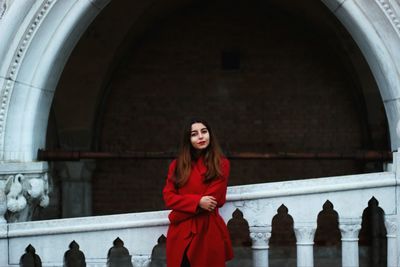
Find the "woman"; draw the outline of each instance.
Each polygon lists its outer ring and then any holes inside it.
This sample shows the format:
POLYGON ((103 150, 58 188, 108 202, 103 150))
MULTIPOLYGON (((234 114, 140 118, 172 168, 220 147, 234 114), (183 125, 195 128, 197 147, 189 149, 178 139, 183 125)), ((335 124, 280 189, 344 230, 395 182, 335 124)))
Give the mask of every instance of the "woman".
POLYGON ((225 261, 232 259, 233 255, 231 243, 226 225, 218 212, 218 208, 222 206, 226 200, 227 183, 230 167, 229 162, 223 155, 213 132, 208 123, 200 119, 190 120, 184 131, 177 157, 170 165, 165 187, 162 192, 166 206, 172 210, 169 216, 170 224, 167 235, 167 267, 174 267, 188 266, 193 267, 216 267, 225 266, 225 261))

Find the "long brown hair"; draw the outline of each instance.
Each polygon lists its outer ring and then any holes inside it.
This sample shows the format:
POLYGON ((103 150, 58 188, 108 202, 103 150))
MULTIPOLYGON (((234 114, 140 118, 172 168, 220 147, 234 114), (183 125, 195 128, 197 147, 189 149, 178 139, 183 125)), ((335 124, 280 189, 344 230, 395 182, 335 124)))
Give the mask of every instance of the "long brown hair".
POLYGON ((191 170, 192 162, 196 160, 200 157, 203 157, 205 165, 207 169, 204 180, 205 183, 209 182, 218 177, 222 174, 220 166, 221 159, 223 156, 223 154, 216 137, 213 131, 208 122, 203 119, 199 118, 192 118, 185 124, 184 128, 178 151, 177 162, 174 175, 175 185, 177 188, 181 187, 187 183, 191 170), (208 146, 202 151, 200 155, 197 154, 191 143, 190 138, 192 126, 195 123, 201 123, 205 125, 209 133, 210 138, 210 142, 208 146))

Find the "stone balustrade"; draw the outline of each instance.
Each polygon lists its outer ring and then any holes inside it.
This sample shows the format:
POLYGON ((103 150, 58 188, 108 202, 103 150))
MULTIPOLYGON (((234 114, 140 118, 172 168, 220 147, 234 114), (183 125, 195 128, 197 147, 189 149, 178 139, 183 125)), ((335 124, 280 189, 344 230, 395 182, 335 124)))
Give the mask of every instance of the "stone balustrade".
MULTIPOLYGON (((387 235, 387 267, 399 266, 399 227, 397 183, 395 170, 386 172, 322 178, 237 186, 228 187, 227 204, 219 211, 227 223, 232 217, 238 210, 243 214, 243 218, 248 222, 253 254, 252 266, 269 266, 269 242, 272 230, 272 221, 279 208, 284 204, 293 220, 293 228, 296 240, 297 266, 308 267, 314 266, 314 240, 317 227, 317 218, 325 203, 329 202, 338 215, 338 226, 341 232, 342 254, 342 266, 354 267, 359 265, 359 242, 358 238, 361 226, 363 212, 371 199, 377 200, 384 213, 384 219, 387 235)), ((167 211, 137 213, 42 221, 0 224, 0 266, 18 266, 23 259, 38 257, 44 266, 63 266, 67 252, 83 256, 87 266, 106 266, 110 266, 110 255, 119 247, 128 257, 133 266, 151 266, 151 255, 163 239, 168 225, 167 211)))

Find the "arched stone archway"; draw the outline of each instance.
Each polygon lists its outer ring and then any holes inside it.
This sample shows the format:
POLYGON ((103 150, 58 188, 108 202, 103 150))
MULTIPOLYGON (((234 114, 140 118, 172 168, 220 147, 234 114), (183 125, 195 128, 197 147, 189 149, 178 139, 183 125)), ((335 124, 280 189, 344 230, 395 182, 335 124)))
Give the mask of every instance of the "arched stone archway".
MULTIPOLYGON (((1 174, 30 173, 34 176, 42 176, 46 171, 46 164, 35 162, 37 150, 44 147, 48 116, 55 89, 64 66, 74 46, 89 24, 110 0, 70 0, 66 1, 46 0, 31 2, 15 0, 7 8, 0 22, 1 32, 0 57, 2 64, 0 68, 0 95, 1 99, 0 116, 0 158, 4 167, 1 174)), ((366 1, 348 0, 325 0, 323 1, 348 30, 361 49, 370 67, 377 82, 384 104, 389 123, 392 150, 396 150, 400 141, 396 131, 397 123, 399 119, 398 100, 400 93, 400 48, 400 28, 398 6, 385 0, 370 0, 366 1)), ((0 188, 4 188, 4 180, 0 188)))

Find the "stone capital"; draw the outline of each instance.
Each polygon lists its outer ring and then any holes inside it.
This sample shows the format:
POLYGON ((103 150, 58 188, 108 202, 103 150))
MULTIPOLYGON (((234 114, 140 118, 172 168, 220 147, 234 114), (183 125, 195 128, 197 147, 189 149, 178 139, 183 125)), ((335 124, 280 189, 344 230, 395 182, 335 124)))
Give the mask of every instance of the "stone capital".
POLYGON ((396 238, 397 234, 397 218, 394 216, 392 216, 388 215, 390 216, 385 216, 385 225, 387 233, 387 237, 390 238, 396 238))
POLYGON ((358 241, 358 238, 359 232, 361 228, 361 222, 362 222, 361 218, 339 218, 339 228, 341 232, 342 237, 341 240, 344 241, 358 241))
POLYGON ((314 237, 317 226, 316 222, 295 222, 294 227, 295 234, 297 242, 295 243, 298 245, 313 245, 314 243, 314 237))
POLYGON ((252 240, 252 249, 268 249, 269 247, 269 240, 271 236, 271 226, 253 226, 255 227, 250 227, 250 237, 252 240))

